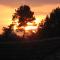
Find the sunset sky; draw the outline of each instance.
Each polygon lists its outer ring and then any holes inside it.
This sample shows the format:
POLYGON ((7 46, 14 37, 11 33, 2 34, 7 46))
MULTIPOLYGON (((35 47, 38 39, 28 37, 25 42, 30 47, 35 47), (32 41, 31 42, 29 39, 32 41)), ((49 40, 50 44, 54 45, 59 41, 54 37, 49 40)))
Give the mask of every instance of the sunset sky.
POLYGON ((0 0, 0 30, 1 32, 1 28, 4 26, 6 26, 10 24, 11 22, 12 16, 15 11, 15 8, 16 10, 19 6, 24 5, 29 5, 31 9, 31 10, 35 12, 35 16, 41 18, 39 19, 43 18, 51 12, 52 10, 53 9, 59 6, 60 6, 59 2, 60 4, 60 0, 0 0))

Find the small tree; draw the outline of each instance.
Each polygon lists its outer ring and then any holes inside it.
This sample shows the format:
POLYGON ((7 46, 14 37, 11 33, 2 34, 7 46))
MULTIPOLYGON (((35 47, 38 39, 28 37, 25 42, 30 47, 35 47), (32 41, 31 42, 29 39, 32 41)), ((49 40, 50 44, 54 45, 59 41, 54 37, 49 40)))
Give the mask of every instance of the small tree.
POLYGON ((25 5, 24 6, 20 6, 17 10, 14 11, 16 11, 13 16, 12 20, 18 19, 20 24, 20 25, 24 25, 29 21, 31 21, 35 19, 34 15, 33 17, 34 13, 34 12, 31 11, 29 6, 25 5))
POLYGON ((4 38, 5 39, 9 39, 10 35, 11 37, 12 31, 12 25, 8 26, 8 28, 4 27, 3 26, 3 31, 4 31, 2 35, 4 38))

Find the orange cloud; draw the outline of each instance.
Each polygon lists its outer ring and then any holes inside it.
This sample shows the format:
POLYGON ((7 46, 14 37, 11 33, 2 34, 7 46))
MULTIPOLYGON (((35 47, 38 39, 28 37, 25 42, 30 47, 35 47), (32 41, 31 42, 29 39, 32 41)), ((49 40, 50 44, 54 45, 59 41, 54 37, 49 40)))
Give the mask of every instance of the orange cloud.
POLYGON ((3 26, 6 26, 10 24, 11 22, 12 15, 14 11, 15 10, 6 6, 0 5, 0 31, 3 31, 1 30, 3 26))

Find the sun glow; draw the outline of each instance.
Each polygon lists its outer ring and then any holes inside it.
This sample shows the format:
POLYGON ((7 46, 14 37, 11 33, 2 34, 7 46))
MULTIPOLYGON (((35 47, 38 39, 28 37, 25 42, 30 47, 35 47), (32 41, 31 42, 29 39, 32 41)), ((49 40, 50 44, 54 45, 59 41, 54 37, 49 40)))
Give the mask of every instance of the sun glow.
MULTIPOLYGON (((37 18, 34 20, 26 23, 26 25, 20 26, 18 25, 21 23, 18 23, 18 19, 14 20, 12 23, 14 24, 13 29, 14 32, 21 37, 26 36, 24 37, 29 36, 31 36, 34 32, 34 34, 37 33, 38 29, 39 28, 41 28, 39 26, 42 20, 40 20, 40 18, 43 19, 40 17, 38 18, 37 18)), ((43 21, 43 23, 44 23, 44 22, 43 21)))

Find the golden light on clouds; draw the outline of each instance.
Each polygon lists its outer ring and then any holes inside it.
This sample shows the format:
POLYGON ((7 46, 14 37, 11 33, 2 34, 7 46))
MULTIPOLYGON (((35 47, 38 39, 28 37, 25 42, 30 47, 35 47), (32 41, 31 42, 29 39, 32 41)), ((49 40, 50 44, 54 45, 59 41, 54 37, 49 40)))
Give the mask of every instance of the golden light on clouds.
POLYGON ((11 8, 6 6, 0 5, 0 31, 2 31, 2 27, 5 26, 9 26, 7 25, 11 24, 12 20, 11 22, 13 11, 14 13, 14 9, 11 8))
POLYGON ((11 8, 4 6, 0 5, 0 20, 1 24, 4 24, 9 25, 11 22, 12 15, 14 10, 11 8))

